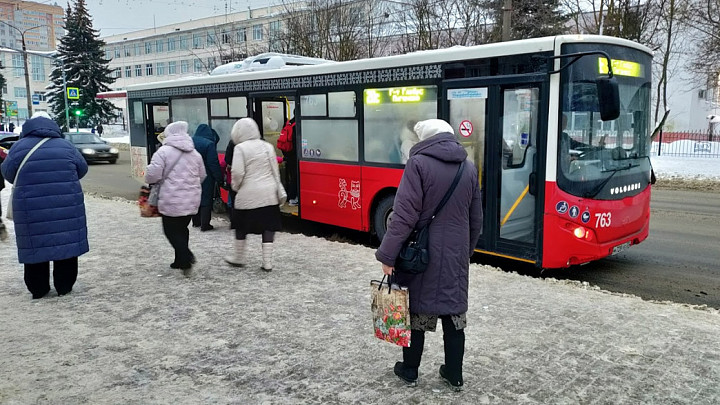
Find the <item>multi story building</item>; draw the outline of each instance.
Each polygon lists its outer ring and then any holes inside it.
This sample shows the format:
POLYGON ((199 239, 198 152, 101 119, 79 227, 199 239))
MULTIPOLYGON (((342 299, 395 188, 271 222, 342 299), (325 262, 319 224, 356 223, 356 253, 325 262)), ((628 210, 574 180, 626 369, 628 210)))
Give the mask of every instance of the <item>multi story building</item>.
POLYGON ((3 100, 17 103, 17 116, 9 117, 3 117, 3 120, 15 119, 20 120, 27 118, 29 114, 27 103, 27 89, 25 79, 24 59, 22 51, 24 37, 25 46, 28 51, 27 60, 29 72, 30 86, 29 90, 32 97, 32 111, 43 111, 48 110, 45 96, 46 88, 49 83, 49 74, 52 67, 52 60, 47 55, 56 49, 58 41, 64 34, 64 9, 56 4, 50 5, 37 2, 10 0, 0 0, 0 58, 0 62, 5 68, 2 73, 7 82, 2 91, 3 100))
POLYGON ((128 85, 167 80, 190 75, 205 75, 219 65, 233 61, 237 61, 262 52, 277 51, 277 45, 271 40, 280 29, 282 7, 272 6, 257 9, 177 23, 128 33, 104 37, 106 58, 110 61, 109 67, 113 70, 116 81, 110 86, 115 90, 124 90, 128 85))

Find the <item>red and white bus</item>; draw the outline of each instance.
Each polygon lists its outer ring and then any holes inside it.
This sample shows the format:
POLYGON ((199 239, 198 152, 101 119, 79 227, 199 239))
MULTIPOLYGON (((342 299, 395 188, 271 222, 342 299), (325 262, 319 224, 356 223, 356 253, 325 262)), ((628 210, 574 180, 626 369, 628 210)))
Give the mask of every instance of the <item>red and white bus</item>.
POLYGON ((648 236, 651 169, 649 157, 650 137, 651 52, 648 48, 627 40, 601 36, 559 36, 466 47, 459 47, 370 59, 197 77, 131 86, 127 89, 134 174, 139 178, 157 145, 156 134, 167 121, 186 120, 192 132, 200 123, 208 123, 222 136, 217 151, 224 152, 233 122, 242 117, 254 117, 268 142, 274 143, 286 119, 295 116, 298 141, 299 204, 295 214, 304 219, 373 233, 381 239, 392 216, 393 198, 403 170, 404 155, 413 141, 411 127, 419 120, 439 117, 449 122, 480 173, 486 223, 476 251, 532 263, 541 268, 559 268, 603 258, 643 241, 648 236), (607 85, 612 75, 616 87, 607 85))

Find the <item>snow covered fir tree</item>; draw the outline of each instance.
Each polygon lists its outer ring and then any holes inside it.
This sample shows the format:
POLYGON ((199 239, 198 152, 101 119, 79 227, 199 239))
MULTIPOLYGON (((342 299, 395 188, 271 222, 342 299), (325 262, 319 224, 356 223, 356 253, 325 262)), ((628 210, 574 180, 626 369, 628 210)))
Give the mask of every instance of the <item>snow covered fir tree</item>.
POLYGON ((51 83, 48 87, 49 103, 52 115, 61 126, 68 129, 75 126, 77 117, 80 127, 94 126, 100 123, 106 122, 116 115, 116 109, 109 101, 95 98, 98 93, 111 90, 109 86, 115 81, 108 66, 109 61, 104 56, 104 41, 100 40, 98 31, 93 28, 91 19, 88 13, 85 0, 75 0, 73 8, 69 3, 65 15, 65 34, 60 40, 55 66, 50 76, 51 83), (66 87, 79 89, 80 98, 76 100, 67 100, 70 111, 70 126, 65 121, 65 107, 63 77, 63 69, 65 74, 66 87), (75 116, 74 111, 80 111, 81 115, 75 116))

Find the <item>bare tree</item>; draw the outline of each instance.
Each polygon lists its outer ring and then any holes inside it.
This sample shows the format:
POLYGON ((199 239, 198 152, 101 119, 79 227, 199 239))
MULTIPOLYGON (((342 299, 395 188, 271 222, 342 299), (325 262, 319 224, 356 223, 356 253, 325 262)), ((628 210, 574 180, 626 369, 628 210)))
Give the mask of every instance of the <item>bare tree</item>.
POLYGON ((708 87, 713 88, 717 87, 717 78, 720 71, 720 0, 690 0, 690 7, 688 7, 686 15, 696 34, 696 43, 694 55, 692 59, 692 69, 697 75, 699 81, 707 81, 708 87))
POLYGON ((318 57, 341 61, 381 55, 386 47, 385 38, 388 34, 386 21, 387 13, 379 0, 312 0, 302 3, 288 1, 283 3, 284 12, 283 26, 276 38, 281 51, 312 57, 318 57))

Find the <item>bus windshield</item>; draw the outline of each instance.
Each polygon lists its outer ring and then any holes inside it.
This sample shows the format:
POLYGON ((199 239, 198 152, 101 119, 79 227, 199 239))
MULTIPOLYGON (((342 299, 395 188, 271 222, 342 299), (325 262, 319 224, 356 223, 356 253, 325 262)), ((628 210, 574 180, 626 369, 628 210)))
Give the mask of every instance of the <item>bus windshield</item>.
POLYGON ((616 120, 604 121, 600 120, 599 103, 595 82, 597 78, 606 75, 608 68, 607 59, 598 55, 585 56, 562 72, 561 113, 559 117, 557 183, 561 189, 573 195, 587 198, 608 199, 618 199, 638 194, 649 184, 649 134, 651 57, 639 50, 613 45, 591 44, 565 44, 563 48, 563 54, 601 49, 610 55, 614 74, 618 84, 620 100, 620 115, 616 120))

